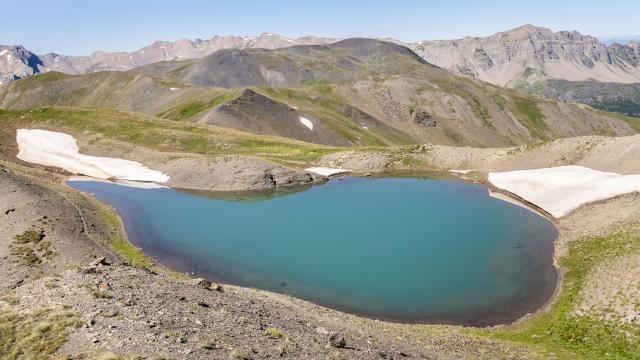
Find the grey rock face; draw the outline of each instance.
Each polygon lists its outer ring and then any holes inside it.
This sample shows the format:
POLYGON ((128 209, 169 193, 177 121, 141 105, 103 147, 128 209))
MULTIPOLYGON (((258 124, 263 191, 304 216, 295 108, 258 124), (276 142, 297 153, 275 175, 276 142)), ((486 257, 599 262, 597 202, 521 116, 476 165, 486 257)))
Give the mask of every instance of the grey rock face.
POLYGON ((632 42, 626 45, 614 44, 608 46, 600 42, 597 38, 574 31, 562 31, 554 32, 549 29, 527 25, 486 37, 469 37, 454 40, 424 41, 408 45, 430 63, 449 69, 461 75, 470 76, 501 86, 516 87, 546 79, 561 79, 573 81, 592 80, 610 82, 631 83, 640 81, 640 55, 637 44, 632 42))
POLYGON ((46 70, 40 58, 20 45, 16 45, 10 46, 0 45, 0 85, 28 76, 40 73, 46 70))

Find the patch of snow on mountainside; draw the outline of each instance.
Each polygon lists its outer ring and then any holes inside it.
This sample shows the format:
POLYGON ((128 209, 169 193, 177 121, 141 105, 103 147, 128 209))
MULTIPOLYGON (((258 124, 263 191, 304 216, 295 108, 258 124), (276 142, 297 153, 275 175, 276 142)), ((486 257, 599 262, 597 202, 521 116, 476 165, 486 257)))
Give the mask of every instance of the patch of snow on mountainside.
POLYGON ((17 157, 22 160, 30 163, 61 168, 74 174, 80 174, 102 179, 109 179, 143 181, 163 183, 169 181, 169 176, 159 171, 150 169, 139 162, 114 158, 92 156, 80 154, 76 140, 73 136, 63 133, 36 129, 32 130, 26 129, 18 129, 16 137, 19 149, 17 157))
POLYGON ((635 192, 640 192, 640 174, 632 175, 623 175, 615 173, 598 171, 582 166, 562 166, 558 167, 500 172, 491 172, 488 176, 489 182, 500 189, 506 190, 541 208, 557 218, 564 216, 572 211, 585 204, 614 197, 620 195, 635 192))

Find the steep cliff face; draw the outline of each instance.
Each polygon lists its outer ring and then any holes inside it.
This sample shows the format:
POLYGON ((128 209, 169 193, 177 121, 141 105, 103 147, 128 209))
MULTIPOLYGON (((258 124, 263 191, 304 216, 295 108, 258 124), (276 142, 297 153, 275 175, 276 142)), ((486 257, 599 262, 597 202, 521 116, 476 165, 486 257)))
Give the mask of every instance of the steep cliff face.
POLYGON ((6 46, 0 44, 0 85, 28 76, 40 73, 44 69, 42 61, 34 54, 22 46, 18 45, 6 46))
POLYGON ((519 87, 548 79, 559 79, 573 81, 593 80, 607 82, 629 83, 640 82, 640 51, 637 43, 604 45, 597 38, 572 31, 564 31, 554 32, 548 29, 526 25, 521 27, 487 37, 469 37, 454 40, 426 41, 411 44, 412 48, 427 61, 460 74, 480 79, 499 86, 519 87))

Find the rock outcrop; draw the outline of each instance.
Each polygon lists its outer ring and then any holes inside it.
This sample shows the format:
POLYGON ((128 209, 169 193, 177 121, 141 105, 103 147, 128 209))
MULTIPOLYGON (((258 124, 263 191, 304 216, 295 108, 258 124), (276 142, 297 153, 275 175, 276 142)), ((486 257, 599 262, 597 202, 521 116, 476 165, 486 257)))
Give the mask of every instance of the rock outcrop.
POLYGON ((470 76, 500 86, 516 87, 545 79, 560 79, 573 81, 592 80, 608 82, 631 83, 640 81, 640 54, 637 43, 605 45, 593 36, 584 35, 576 31, 562 31, 554 32, 549 29, 527 25, 486 37, 468 37, 452 40, 426 41, 410 44, 410 47, 430 63, 453 71, 461 75, 470 76))

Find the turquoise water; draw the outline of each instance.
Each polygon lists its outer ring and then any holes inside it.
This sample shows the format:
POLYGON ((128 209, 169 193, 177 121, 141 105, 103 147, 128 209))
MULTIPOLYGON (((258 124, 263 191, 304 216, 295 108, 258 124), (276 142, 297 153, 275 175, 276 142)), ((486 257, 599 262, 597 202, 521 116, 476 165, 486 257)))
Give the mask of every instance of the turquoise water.
POLYGON ((485 325, 511 321, 542 306, 554 292, 557 274, 553 266, 553 243, 557 235, 555 228, 548 220, 524 208, 489 197, 487 188, 460 182, 441 180, 344 178, 300 192, 277 197, 254 198, 250 201, 225 200, 188 194, 169 189, 140 189, 100 182, 68 182, 73 187, 91 194, 116 208, 122 218, 130 241, 158 261, 174 269, 219 281, 285 293, 330 307, 375 318, 411 322, 430 322, 485 325))

